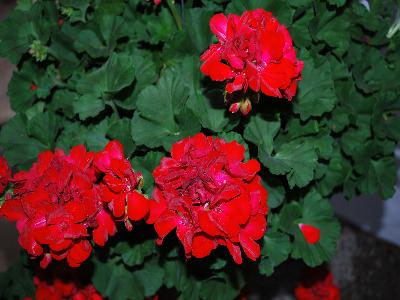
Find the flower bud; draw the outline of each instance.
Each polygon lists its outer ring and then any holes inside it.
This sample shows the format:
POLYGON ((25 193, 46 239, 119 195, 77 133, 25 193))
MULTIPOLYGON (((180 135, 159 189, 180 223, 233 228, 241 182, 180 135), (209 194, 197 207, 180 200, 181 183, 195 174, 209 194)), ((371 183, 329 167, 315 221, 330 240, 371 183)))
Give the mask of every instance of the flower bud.
POLYGON ((241 113, 245 116, 250 112, 252 108, 251 101, 248 99, 247 99, 243 101, 242 102, 240 106, 240 109, 241 113))
POLYGON ((45 60, 47 56, 48 48, 42 44, 40 40, 34 40, 30 47, 29 53, 37 60, 35 61, 41 62, 45 60))
POLYGON ((236 103, 231 104, 229 110, 231 113, 235 113, 238 112, 241 106, 240 102, 236 102, 236 103))

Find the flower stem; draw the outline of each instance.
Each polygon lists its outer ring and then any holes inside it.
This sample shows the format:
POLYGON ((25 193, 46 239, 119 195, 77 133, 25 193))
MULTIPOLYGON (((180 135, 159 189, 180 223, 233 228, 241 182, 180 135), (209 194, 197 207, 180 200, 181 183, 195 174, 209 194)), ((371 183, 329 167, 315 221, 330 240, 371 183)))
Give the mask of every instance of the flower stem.
POLYGON ((167 0, 167 3, 172 14, 174 18, 179 31, 181 31, 183 30, 181 17, 180 16, 174 4, 175 4, 175 1, 173 0, 167 0))

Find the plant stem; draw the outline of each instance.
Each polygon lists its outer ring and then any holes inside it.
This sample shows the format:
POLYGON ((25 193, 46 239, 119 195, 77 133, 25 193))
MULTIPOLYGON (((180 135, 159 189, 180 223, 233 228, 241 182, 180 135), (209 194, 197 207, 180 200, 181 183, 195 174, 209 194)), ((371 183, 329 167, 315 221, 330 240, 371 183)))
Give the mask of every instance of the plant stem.
POLYGON ((167 0, 167 3, 172 14, 174 18, 179 31, 181 31, 183 30, 181 17, 180 16, 174 4, 175 4, 175 1, 173 0, 167 0))

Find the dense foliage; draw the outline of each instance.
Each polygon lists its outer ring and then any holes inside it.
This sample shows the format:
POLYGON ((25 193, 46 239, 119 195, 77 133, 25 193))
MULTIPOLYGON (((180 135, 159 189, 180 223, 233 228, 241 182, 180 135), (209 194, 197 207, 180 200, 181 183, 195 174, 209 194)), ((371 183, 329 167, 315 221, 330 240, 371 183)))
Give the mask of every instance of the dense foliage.
MULTIPOLYGON (((123 221, 104 247, 93 245, 93 255, 79 267, 88 282, 90 291, 112 299, 139 299, 165 293, 181 299, 234 299, 257 272, 269 277, 277 266, 290 258, 300 259, 312 267, 332 259, 341 230, 328 200, 332 195, 342 192, 349 199, 358 194, 377 194, 386 199, 393 195, 396 178, 395 146, 400 137, 400 84, 399 77, 400 61, 399 4, 394 1, 313 0, 189 0, 178 2, 163 0, 159 5, 143 0, 73 0, 43 1, 19 0, 16 8, 0 26, 0 55, 18 66, 7 89, 12 108, 17 114, 0 129, 0 145, 9 164, 15 170, 28 170, 41 152, 58 148, 68 153, 73 146, 83 144, 90 151, 100 152, 110 140, 119 140, 134 169, 142 174, 144 184, 142 191, 151 197, 154 186, 153 171, 164 157, 169 157, 172 144, 201 132, 228 142, 235 141, 244 146, 246 161, 252 158, 261 162, 262 168, 258 174, 268 194, 267 230, 260 242, 260 257, 255 263, 243 256, 243 264, 235 264, 224 246, 210 252, 219 241, 207 247, 205 258, 185 258, 185 251, 174 234, 167 235, 160 247, 155 244, 157 237, 154 227, 143 222, 135 224, 132 232, 125 231, 123 221), (296 95, 277 86, 274 91, 294 98, 289 100, 254 93, 263 88, 252 85, 251 113, 245 106, 246 116, 229 112, 225 95, 226 81, 216 82, 202 75, 200 57, 216 40, 209 27, 210 18, 217 13, 241 15, 244 11, 258 9, 269 11, 288 29, 296 50, 298 60, 304 62, 300 78, 295 71, 289 78, 298 85, 296 95)), ((24 258, 0 277, 0 298, 34 296, 34 276, 38 276, 38 261, 24 258)), ((0 199, 0 204, 8 197, 6 192, 0 199)), ((0 190, 5 185, 0 176, 0 190)))

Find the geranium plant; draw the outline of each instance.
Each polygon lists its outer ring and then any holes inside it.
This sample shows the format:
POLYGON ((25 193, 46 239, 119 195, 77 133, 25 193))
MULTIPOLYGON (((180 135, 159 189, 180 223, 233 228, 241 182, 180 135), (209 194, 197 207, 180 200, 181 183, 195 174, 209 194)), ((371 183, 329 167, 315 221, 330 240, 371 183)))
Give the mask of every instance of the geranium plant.
POLYGON ((341 228, 329 202, 330 197, 341 192, 349 199, 358 194, 378 194, 385 199, 393 196, 396 179, 395 147, 400 138, 399 101, 400 38, 397 13, 400 8, 396 1, 226 0, 147 1, 143 0, 86 0, 32 1, 20 0, 7 19, 0 23, 0 55, 18 66, 8 86, 9 99, 16 115, 0 129, 0 143, 5 155, 0 160, 0 216, 16 222, 21 248, 21 260, 0 276, 0 298, 75 299, 142 299, 154 296, 185 299, 235 299, 254 278, 265 278, 288 259, 301 260, 312 268, 333 258, 341 228))

